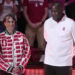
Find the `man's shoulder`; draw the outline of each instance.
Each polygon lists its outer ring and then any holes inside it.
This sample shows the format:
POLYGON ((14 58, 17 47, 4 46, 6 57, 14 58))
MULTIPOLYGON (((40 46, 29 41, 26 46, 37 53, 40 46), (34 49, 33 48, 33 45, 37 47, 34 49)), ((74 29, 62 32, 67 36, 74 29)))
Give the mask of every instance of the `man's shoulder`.
POLYGON ((1 32, 0 35, 0 36, 4 36, 5 34, 5 32, 1 32))
POLYGON ((69 22, 75 22, 74 20, 66 16, 66 20, 69 22))
POLYGON ((72 19, 66 16, 66 18, 64 22, 64 24, 68 27, 73 27, 71 26, 75 25, 75 21, 72 19))
POLYGON ((22 32, 18 31, 16 31, 16 34, 24 34, 22 32))
POLYGON ((46 18, 45 22, 49 22, 52 21, 52 17, 51 17, 47 19, 46 18))
POLYGON ((21 36, 23 36, 24 38, 25 34, 19 31, 16 31, 16 35, 21 36))
POLYGON ((53 20, 51 16, 50 18, 46 19, 44 25, 46 24, 47 25, 51 24, 53 20))
POLYGON ((5 32, 1 32, 0 35, 0 39, 5 38, 5 32))

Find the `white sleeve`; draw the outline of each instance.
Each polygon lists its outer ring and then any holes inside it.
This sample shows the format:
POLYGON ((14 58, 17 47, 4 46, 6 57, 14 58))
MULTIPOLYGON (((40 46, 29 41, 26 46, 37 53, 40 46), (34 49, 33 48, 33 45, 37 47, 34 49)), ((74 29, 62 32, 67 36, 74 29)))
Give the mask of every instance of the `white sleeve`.
POLYGON ((74 20, 72 27, 72 36, 75 43, 75 22, 74 20))
POLYGON ((47 43, 48 39, 47 30, 47 26, 45 25, 47 25, 45 21, 44 26, 44 38, 47 43))

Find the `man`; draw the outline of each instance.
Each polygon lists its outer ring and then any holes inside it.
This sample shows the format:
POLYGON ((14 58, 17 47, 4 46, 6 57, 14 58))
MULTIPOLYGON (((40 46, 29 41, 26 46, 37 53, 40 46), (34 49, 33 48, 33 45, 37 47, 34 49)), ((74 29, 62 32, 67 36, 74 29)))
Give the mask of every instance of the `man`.
POLYGON ((18 31, 15 31, 16 20, 15 19, 12 15, 8 14, 10 15, 8 15, 4 18, 3 22, 6 28, 6 30, 0 34, 0 72, 1 74, 0 75, 12 75, 10 74, 17 75, 21 75, 23 72, 23 70, 26 66, 30 57, 30 49, 29 44, 27 40, 25 35, 18 31))
POLYGON ((57 2, 53 3, 53 4, 51 8, 51 11, 52 17, 45 21, 44 28, 44 37, 47 43, 45 53, 45 58, 44 62, 45 66, 45 75, 72 75, 72 54, 73 40, 75 43, 75 22, 71 19, 67 17, 67 16, 63 14, 63 7, 61 3, 60 2, 57 2))
POLYGON ((43 23, 46 18, 47 18, 48 10, 48 0, 23 0, 24 13, 25 19, 26 17, 27 23, 28 23, 26 27, 26 31, 25 32, 30 44, 30 46, 34 47, 34 43, 35 37, 36 37, 38 44, 38 48, 40 48, 40 50, 44 50, 45 44, 44 38, 43 35, 43 23))

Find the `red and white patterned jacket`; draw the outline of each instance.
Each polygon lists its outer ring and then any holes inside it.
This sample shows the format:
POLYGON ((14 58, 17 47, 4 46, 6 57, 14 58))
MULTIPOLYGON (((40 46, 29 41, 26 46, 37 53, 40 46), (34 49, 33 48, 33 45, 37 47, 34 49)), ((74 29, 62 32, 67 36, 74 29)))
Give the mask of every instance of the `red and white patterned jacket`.
POLYGON ((23 67, 25 67, 30 57, 30 48, 27 38, 26 40, 26 36, 20 32, 16 31, 13 35, 10 35, 5 32, 1 33, 0 36, 0 69, 5 70, 3 71, 7 71, 10 66, 16 67, 20 65, 23 67))

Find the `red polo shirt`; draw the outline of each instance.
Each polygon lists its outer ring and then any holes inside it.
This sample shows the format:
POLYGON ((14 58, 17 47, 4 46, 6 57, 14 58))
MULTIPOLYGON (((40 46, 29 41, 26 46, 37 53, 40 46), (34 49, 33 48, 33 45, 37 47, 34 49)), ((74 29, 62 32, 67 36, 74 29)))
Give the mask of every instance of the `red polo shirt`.
POLYGON ((44 8, 45 10, 45 7, 48 7, 48 0, 24 0, 23 5, 23 6, 27 6, 28 8, 28 12, 27 10, 28 14, 28 15, 30 19, 33 23, 40 22, 42 19, 45 12, 44 8))

